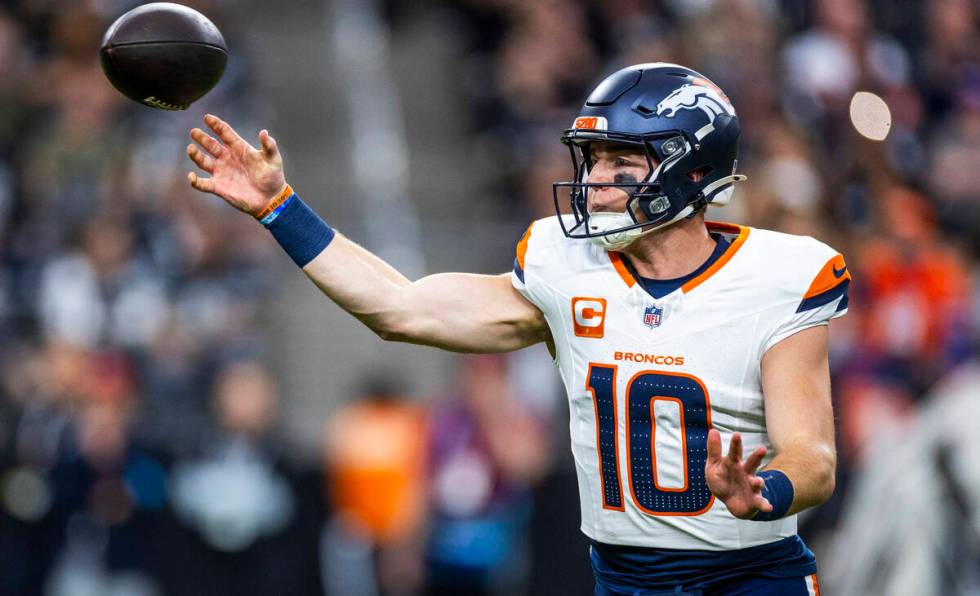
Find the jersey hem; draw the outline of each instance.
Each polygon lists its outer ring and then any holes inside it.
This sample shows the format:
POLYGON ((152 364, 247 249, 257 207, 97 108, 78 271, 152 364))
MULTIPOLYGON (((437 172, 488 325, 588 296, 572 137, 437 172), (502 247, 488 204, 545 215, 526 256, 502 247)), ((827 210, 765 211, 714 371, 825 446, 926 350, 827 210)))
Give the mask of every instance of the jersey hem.
MULTIPOLYGON (((690 551, 723 552, 748 549, 776 543, 799 534, 795 531, 783 533, 776 533, 760 536, 758 541, 754 540, 746 541, 742 540, 736 545, 725 545, 693 540, 682 545, 677 545, 669 547, 639 544, 640 538, 625 537, 600 539, 595 537, 596 532, 591 532, 591 528, 581 525, 580 530, 589 541, 618 548, 652 549, 666 551, 690 551)), ((796 516, 794 515, 769 522, 752 522, 756 525, 773 524, 780 524, 796 516)))

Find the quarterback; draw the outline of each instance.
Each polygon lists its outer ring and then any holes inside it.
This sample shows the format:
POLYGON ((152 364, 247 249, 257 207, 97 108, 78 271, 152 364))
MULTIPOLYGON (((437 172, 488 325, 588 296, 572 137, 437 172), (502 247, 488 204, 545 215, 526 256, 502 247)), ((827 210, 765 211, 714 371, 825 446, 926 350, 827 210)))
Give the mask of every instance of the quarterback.
POLYGON ((330 227, 287 185, 276 141, 263 129, 255 149, 219 118, 208 114, 204 121, 217 138, 195 127, 187 155, 210 177, 189 173, 190 184, 257 218, 324 294, 384 339, 429 345, 460 352, 503 352, 546 341, 561 375, 569 398, 571 443, 578 475, 583 531, 590 540, 596 594, 818 594, 815 557, 796 534, 796 513, 825 501, 833 493, 836 461, 828 363, 828 321, 846 313, 850 275, 841 254, 814 239, 705 220, 705 207, 730 201, 735 182, 739 120, 727 96, 701 74, 676 64, 655 63, 630 66, 609 76, 596 87, 561 140, 570 152, 574 177, 552 187, 558 215, 532 223, 517 245, 513 271, 504 275, 439 274, 412 281, 330 227))

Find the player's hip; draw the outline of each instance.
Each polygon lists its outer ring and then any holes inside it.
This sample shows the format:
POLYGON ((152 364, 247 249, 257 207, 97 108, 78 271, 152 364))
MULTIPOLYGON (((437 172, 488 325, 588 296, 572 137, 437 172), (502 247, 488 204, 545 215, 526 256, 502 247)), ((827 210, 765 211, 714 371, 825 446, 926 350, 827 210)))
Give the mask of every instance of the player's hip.
POLYGON ((724 594, 728 592, 710 592, 724 587, 729 588, 739 583, 767 579, 800 579, 816 573, 816 558, 799 537, 794 535, 768 544, 743 549, 719 551, 663 549, 610 545, 593 541, 591 551, 592 566, 597 585, 612 595, 627 594, 643 594, 680 589, 708 591, 703 594, 724 594))

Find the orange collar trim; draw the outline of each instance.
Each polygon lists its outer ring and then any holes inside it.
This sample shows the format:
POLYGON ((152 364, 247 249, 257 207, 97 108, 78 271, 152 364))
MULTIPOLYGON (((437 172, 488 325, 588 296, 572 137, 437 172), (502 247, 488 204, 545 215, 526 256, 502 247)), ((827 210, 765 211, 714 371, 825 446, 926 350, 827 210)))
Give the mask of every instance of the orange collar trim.
POLYGON ((682 289, 686 294, 708 279, 730 261, 733 256, 737 253, 744 244, 749 235, 750 229, 747 227, 734 224, 719 222, 706 222, 708 230, 724 233, 737 233, 737 237, 732 242, 728 249, 713 263, 701 274, 682 285, 682 289))
MULTIPOLYGON (((709 231, 732 234, 737 234, 728 249, 707 269, 699 275, 683 284, 681 288, 686 294, 708 279, 724 266, 740 249, 749 235, 750 229, 744 226, 721 222, 705 222, 709 231)), ((620 252, 608 251, 608 255, 611 262, 621 279, 631 288, 636 284, 637 280, 627 266, 620 252)))
POLYGON ((623 281, 631 288, 638 282, 626 265, 624 261, 621 253, 612 251, 607 252, 607 253, 612 264, 623 281))

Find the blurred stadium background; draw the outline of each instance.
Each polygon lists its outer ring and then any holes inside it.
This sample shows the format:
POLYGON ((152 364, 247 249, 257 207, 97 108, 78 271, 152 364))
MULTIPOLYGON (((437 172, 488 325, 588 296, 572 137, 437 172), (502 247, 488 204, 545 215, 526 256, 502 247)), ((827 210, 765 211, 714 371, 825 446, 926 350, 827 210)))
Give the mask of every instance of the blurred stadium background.
POLYGON ((704 72, 727 91, 744 121, 740 170, 750 176, 731 205, 710 217, 815 236, 844 251, 855 277, 849 316, 833 325, 832 356, 840 458, 838 489, 832 501, 801 517, 801 532, 818 555, 823 594, 979 594, 980 574, 980 375, 976 363, 980 324, 980 6, 975 0, 472 0, 194 1, 224 32, 232 55, 225 78, 210 95, 183 114, 154 111, 124 100, 104 81, 96 56, 107 23, 139 2, 120 0, 2 0, 0 15, 0 594, 69 596, 285 594, 592 594, 586 542, 581 534, 564 398, 543 348, 504 357, 461 357, 420 348, 384 344, 320 296, 259 226, 211 198, 193 195, 185 183, 187 131, 210 110, 250 135, 267 126, 284 147, 288 178, 329 221, 412 276, 447 270, 505 272, 527 221, 551 214, 551 181, 568 177, 567 153, 557 140, 592 84, 605 73, 636 62, 675 61, 704 72), (878 94, 892 110, 889 138, 878 143, 857 135, 847 109, 857 90, 878 94))

